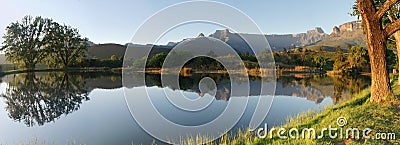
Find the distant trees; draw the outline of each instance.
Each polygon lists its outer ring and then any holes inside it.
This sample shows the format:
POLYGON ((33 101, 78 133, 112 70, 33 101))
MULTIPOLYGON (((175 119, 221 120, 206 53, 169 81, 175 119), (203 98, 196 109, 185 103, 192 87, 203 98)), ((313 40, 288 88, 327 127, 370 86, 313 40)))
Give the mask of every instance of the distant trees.
POLYGON ((348 71, 347 69, 348 67, 348 62, 347 62, 344 54, 342 49, 341 49, 339 45, 336 49, 336 54, 334 62, 333 69, 334 71, 339 73, 342 74, 348 71))
POLYGON ((21 22, 14 22, 7 26, 5 35, 3 37, 5 40, 1 49, 5 53, 7 60, 31 70, 35 69, 36 64, 45 62, 51 66, 60 66, 65 68, 72 65, 77 62, 82 61, 84 55, 87 50, 87 38, 83 38, 79 35, 78 30, 65 25, 63 26, 49 19, 40 17, 25 16, 21 22))
POLYGON ((118 60, 118 57, 114 55, 113 54, 110 58, 111 61, 115 61, 118 60))
POLYGON ((365 66, 369 66, 369 63, 367 63, 368 57, 367 53, 367 49, 363 47, 359 46, 352 46, 350 50, 348 60, 350 69, 351 69, 354 74, 358 74, 361 70, 361 69, 367 67, 365 66))
POLYGON ((315 65, 317 67, 322 70, 323 68, 324 70, 324 68, 327 63, 327 58, 326 58, 322 56, 316 56, 315 58, 314 56, 313 62, 315 65))
POLYGON ((363 69, 369 68, 369 64, 368 53, 367 49, 365 47, 357 46, 349 46, 349 51, 347 59, 344 54, 342 49, 339 47, 336 48, 336 54, 334 63, 333 68, 334 71, 341 74, 351 74, 355 75, 360 73, 363 69))
POLYGON ((158 53, 160 54, 157 54, 148 60, 146 64, 147 67, 156 68, 161 68, 163 64, 165 59, 166 59, 167 55, 168 54, 162 53, 158 53))

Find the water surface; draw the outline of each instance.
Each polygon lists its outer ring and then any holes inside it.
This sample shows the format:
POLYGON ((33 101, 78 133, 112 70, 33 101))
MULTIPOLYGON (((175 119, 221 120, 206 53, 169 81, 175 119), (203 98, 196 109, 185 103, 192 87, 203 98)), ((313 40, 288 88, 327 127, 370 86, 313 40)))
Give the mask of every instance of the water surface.
MULTIPOLYGON (((43 141, 47 143, 61 144, 74 143, 103 145, 114 144, 150 144, 155 140, 138 126, 129 111, 124 97, 121 74, 111 73, 104 73, 43 72, 39 73, 28 73, 4 76, 1 80, 0 89, 1 96, 0 109, 0 144, 13 144, 35 140, 43 141)), ((197 125, 206 123, 214 119, 222 112, 230 98, 230 83, 228 75, 216 74, 197 74, 179 78, 180 84, 179 88, 171 87, 161 88, 160 75, 148 75, 146 77, 146 84, 152 97, 151 99, 160 113, 165 117, 173 122, 185 125, 197 125), (213 78, 216 82, 217 88, 214 103, 203 112, 197 114, 185 112, 176 108, 170 104, 163 94, 163 89, 169 89, 176 92, 181 92, 190 97, 194 98, 211 96, 200 92, 198 84, 203 77, 213 78)), ((287 117, 309 110, 322 110, 325 106, 337 104, 351 98, 352 94, 357 93, 368 86, 369 78, 365 77, 357 78, 333 77, 314 75, 287 75, 277 77, 276 94, 271 109, 264 122, 271 126, 275 126, 285 123, 287 117)), ((244 114, 232 131, 247 127, 256 103, 260 79, 253 76, 250 80, 251 87, 249 105, 244 114)), ((146 87, 132 84, 131 88, 146 87)))

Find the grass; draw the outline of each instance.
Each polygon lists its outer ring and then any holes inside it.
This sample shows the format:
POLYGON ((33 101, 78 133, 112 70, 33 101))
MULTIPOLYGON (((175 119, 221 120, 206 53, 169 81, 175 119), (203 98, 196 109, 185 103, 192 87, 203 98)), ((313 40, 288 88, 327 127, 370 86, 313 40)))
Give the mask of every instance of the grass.
POLYGON ((400 93, 400 87, 395 84, 393 79, 392 84, 393 91, 397 99, 397 100, 384 104, 375 104, 369 102, 370 93, 370 89, 366 89, 357 95, 352 99, 337 106, 327 108, 325 111, 319 113, 317 112, 307 112, 294 117, 288 118, 289 122, 281 127, 286 129, 286 136, 288 136, 288 130, 292 128, 296 128, 300 131, 305 128, 314 128, 316 131, 316 136, 320 135, 322 128, 327 128, 331 126, 334 128, 343 128, 344 137, 346 128, 357 128, 361 131, 366 128, 373 129, 369 135, 374 138, 376 133, 396 133, 396 139, 388 140, 379 140, 360 138, 359 139, 347 138, 346 137, 333 139, 330 138, 328 132, 324 132, 324 137, 319 139, 311 139, 307 138, 303 139, 281 139, 277 137, 276 132, 274 132, 273 137, 269 139, 269 135, 264 139, 260 139, 254 135, 254 132, 246 131, 247 132, 242 132, 232 138, 224 137, 218 141, 210 144, 274 144, 278 145, 285 144, 350 144, 354 145, 363 144, 400 144, 400 121, 400 103, 399 99, 400 93), (338 117, 344 117, 347 119, 347 123, 344 127, 339 127, 336 122, 338 117))

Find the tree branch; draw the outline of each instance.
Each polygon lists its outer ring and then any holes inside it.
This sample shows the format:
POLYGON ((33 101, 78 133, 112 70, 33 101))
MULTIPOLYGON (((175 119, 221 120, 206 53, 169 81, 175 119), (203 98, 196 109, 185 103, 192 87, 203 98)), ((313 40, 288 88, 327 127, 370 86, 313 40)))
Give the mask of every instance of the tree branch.
POLYGON ((400 1, 400 0, 387 0, 376 13, 375 16, 377 19, 381 19, 388 10, 395 4, 400 1))
POLYGON ((386 37, 390 36, 391 35, 397 31, 400 30, 400 19, 398 19, 392 23, 388 24, 385 28, 384 30, 385 36, 386 37))

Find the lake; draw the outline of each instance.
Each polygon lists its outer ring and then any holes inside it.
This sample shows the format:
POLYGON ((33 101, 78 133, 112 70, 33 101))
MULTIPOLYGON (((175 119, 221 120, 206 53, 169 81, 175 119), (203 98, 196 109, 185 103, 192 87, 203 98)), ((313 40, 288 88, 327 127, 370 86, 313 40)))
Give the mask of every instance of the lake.
MULTIPOLYGON (((101 73, 63 72, 39 72, 8 75, 1 78, 0 90, 1 94, 0 101, 0 121, 1 125, 0 134, 0 144, 28 143, 35 140, 51 144, 64 144, 73 143, 93 145, 102 145, 117 144, 121 145, 140 144, 161 143, 144 131, 131 115, 124 96, 124 89, 121 74, 108 72, 101 73)), ((230 83, 229 76, 222 74, 194 74, 190 76, 179 76, 179 87, 162 87, 160 75, 154 74, 146 74, 146 86, 132 84, 129 89, 141 88, 146 87, 155 107, 164 117, 173 122, 185 125, 198 125, 206 123, 217 117, 224 109, 230 100, 230 83), (165 89, 184 94, 189 98, 195 99, 211 96, 203 93, 197 84, 205 77, 212 78, 215 82, 216 88, 211 106, 207 107, 204 112, 190 113, 174 108, 163 94, 165 89)), ((364 75, 358 78, 340 77, 332 77, 320 75, 291 74, 293 75, 282 75, 277 77, 275 96, 269 112, 263 122, 268 123, 269 126, 277 126, 285 123, 287 118, 309 110, 320 111, 326 106, 338 104, 351 98, 355 94, 369 86, 370 78, 364 75)), ((257 87, 260 83, 260 78, 250 77, 250 89, 249 104, 242 117, 234 127, 233 132, 247 127, 257 101, 257 87)))

